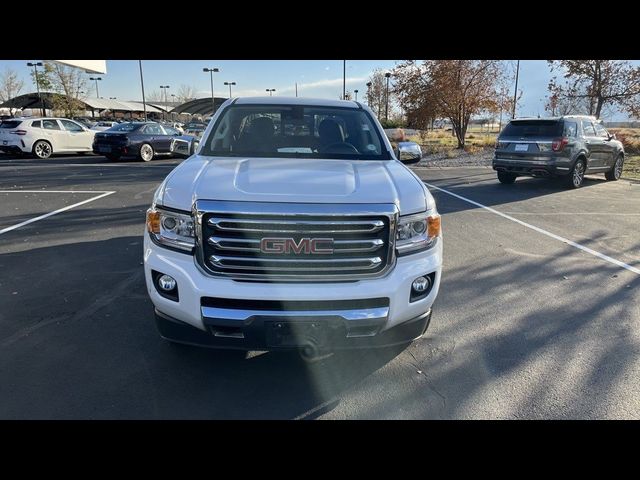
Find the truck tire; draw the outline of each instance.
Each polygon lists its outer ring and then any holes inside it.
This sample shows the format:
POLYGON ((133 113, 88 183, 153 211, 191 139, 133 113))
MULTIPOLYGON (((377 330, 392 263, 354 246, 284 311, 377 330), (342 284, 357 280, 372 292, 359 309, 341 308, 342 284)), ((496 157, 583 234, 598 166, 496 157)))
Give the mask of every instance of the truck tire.
POLYGON ((624 160, 623 155, 619 155, 616 160, 616 161, 610 171, 605 172, 605 176, 606 180, 611 181, 617 181, 621 176, 623 170, 624 160))
POLYGON ((499 171, 497 174, 498 179, 500 183, 505 184, 513 184, 515 181, 517 177, 515 174, 504 172, 499 171))

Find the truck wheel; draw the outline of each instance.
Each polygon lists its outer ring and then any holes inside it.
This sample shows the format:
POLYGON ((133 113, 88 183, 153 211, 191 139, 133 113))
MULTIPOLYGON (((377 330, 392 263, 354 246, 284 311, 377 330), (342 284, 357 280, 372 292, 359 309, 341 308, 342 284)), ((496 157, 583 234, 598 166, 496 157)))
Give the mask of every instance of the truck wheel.
POLYGON ((140 147, 140 151, 139 156, 143 161, 148 162, 152 160, 153 160, 154 155, 154 151, 151 145, 147 143, 145 143, 140 147))
POLYGON ((618 180, 621 176, 623 169, 624 159, 622 155, 619 155, 616 160, 611 170, 605 173, 605 178, 609 181, 614 181, 618 180))
POLYGON ((576 189, 582 186, 584 180, 585 168, 585 163, 584 159, 578 159, 575 163, 569 174, 565 176, 564 180, 566 185, 570 188, 576 189))
POLYGON ((504 172, 499 171, 497 174, 499 182, 503 184, 513 184, 515 181, 517 177, 515 174, 504 172))
POLYGON ((53 152, 52 147, 50 143, 44 140, 40 140, 35 142, 33 146, 32 150, 35 156, 41 159, 46 159, 51 156, 53 152))

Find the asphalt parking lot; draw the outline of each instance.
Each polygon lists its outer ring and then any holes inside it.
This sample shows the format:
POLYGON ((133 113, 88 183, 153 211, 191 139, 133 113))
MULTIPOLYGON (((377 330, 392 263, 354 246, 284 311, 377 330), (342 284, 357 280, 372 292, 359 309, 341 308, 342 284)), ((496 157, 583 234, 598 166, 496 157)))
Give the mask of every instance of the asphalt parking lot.
POLYGON ((520 179, 512 186, 499 185, 492 170, 485 167, 415 169, 432 189, 443 217, 445 263, 441 288, 428 334, 407 348, 338 353, 316 364, 305 364, 296 354, 252 353, 245 358, 233 352, 171 346, 157 335, 141 269, 144 213, 159 182, 181 161, 169 159, 148 163, 126 162, 110 163, 98 156, 57 157, 43 161, 0 157, 0 419, 201 419, 282 418, 286 419, 577 418, 640 418, 640 184, 627 181, 605 182, 602 176, 588 177, 582 189, 570 192, 558 184, 540 179, 520 179))

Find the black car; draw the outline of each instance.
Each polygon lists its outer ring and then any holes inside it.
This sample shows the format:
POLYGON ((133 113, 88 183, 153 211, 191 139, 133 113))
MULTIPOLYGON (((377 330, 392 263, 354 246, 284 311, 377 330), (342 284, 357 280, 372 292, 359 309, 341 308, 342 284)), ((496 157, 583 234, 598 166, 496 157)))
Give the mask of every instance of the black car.
POLYGON ((618 180, 622 172, 624 160, 624 149, 622 143, 606 130, 594 117, 581 115, 539 119, 512 119, 497 138, 493 169, 497 171, 498 180, 504 184, 512 184, 518 176, 551 177, 561 177, 570 188, 577 188, 582 185, 585 174, 604 173, 607 180, 618 180))
POLYGON ((199 141, 196 137, 188 135, 182 135, 178 130, 152 122, 130 122, 117 125, 107 130, 94 134, 93 153, 104 155, 110 160, 114 161, 124 157, 129 157, 133 156, 147 162, 160 155, 170 156, 175 155, 187 157, 196 152, 199 141))

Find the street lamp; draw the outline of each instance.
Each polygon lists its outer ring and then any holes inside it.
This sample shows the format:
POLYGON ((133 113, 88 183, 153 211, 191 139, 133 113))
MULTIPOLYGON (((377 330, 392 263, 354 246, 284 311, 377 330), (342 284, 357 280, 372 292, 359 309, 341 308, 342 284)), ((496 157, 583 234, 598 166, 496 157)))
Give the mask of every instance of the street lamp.
POLYGON ((356 89, 354 90, 355 96, 355 100, 357 103, 357 95, 359 91, 360 90, 356 89))
POLYGON ((219 72, 219 68, 203 68, 203 72, 210 72, 211 86, 212 110, 212 116, 215 112, 215 108, 214 89, 214 84, 213 75, 214 71, 215 73, 219 72))
POLYGON ((268 91, 271 97, 272 96, 272 92, 274 92, 277 90, 275 89, 266 89, 267 93, 268 91))
POLYGON ((389 96, 389 79, 391 75, 391 73, 387 72, 386 74, 385 72, 386 82, 386 96, 385 117, 385 121, 388 121, 388 116, 389 96))
POLYGON ((514 99, 513 103, 512 118, 516 119, 515 118, 516 114, 517 92, 519 75, 519 65, 520 61, 518 59, 517 64, 517 66, 515 80, 514 99))
POLYGON ((171 88, 170 87, 169 85, 163 86, 161 84, 160 88, 163 90, 165 99, 164 102, 164 107, 165 107, 163 111, 163 120, 167 119, 166 118, 167 98, 167 89, 171 88))
POLYGON ((46 114, 44 106, 39 87, 39 81, 37 69, 38 66, 43 66, 43 62, 37 62, 33 63, 28 61, 27 66, 31 67, 32 66, 34 67, 35 77, 38 95, 41 106, 42 114, 44 116, 46 116, 46 114))
MULTIPOLYGON (((169 95, 171 96, 172 100, 172 104, 174 107, 175 109, 176 99, 175 101, 176 95, 174 94, 169 95)), ((172 111, 172 116, 171 118, 173 122, 175 119, 175 112, 172 111)))
POLYGON ((98 81, 100 81, 103 79, 100 77, 90 77, 90 80, 96 82, 96 97, 99 98, 98 83, 98 81))
POLYGON ((224 85, 228 85, 229 87, 229 98, 232 98, 232 94, 231 87, 232 85, 236 85, 236 82, 224 82, 224 85))

